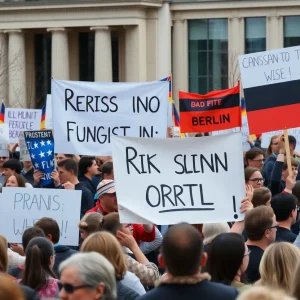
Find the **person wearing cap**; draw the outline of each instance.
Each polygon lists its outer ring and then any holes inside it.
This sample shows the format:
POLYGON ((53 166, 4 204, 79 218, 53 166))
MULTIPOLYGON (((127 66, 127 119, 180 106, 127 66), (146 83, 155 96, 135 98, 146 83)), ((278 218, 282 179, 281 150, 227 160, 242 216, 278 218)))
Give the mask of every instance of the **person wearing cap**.
POLYGON ((297 198, 293 194, 285 193, 281 193, 273 197, 271 201, 271 205, 274 211, 278 225, 276 236, 276 241, 281 242, 287 242, 294 243, 297 236, 291 231, 291 227, 296 221, 297 211, 296 206, 297 202, 297 198))
MULTIPOLYGON (((97 212, 102 214, 104 216, 110 213, 114 212, 118 212, 118 206, 116 192, 115 184, 114 180, 106 179, 107 180, 102 180, 99 184, 97 188, 97 201, 95 207, 86 212, 88 213, 97 212)), ((147 242, 151 242, 155 240, 155 226, 150 224, 141 225, 139 224, 133 224, 133 236, 136 240, 138 244, 140 241, 147 242)))

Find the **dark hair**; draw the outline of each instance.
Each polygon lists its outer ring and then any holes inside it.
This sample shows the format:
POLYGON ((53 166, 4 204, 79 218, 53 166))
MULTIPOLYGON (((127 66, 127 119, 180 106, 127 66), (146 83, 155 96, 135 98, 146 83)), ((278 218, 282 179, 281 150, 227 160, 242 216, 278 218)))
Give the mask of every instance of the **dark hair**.
POLYGON ((174 276, 190 276, 195 274, 199 272, 200 263, 203 252, 203 242, 202 237, 198 230, 192 226, 183 222, 182 224, 178 224, 171 227, 169 229, 166 233, 163 240, 161 249, 163 258, 167 269, 170 274, 174 276))
POLYGON ((273 140, 279 137, 277 136, 279 135, 275 135, 271 137, 269 146, 268 147, 266 151, 266 156, 268 156, 272 155, 273 151, 272 150, 273 140))
POLYGON ((294 136, 290 135, 288 135, 289 145, 293 145, 293 149, 295 149, 297 144, 296 138, 294 136))
POLYGON ((70 172, 72 171, 76 177, 78 174, 78 166, 76 162, 74 161, 76 160, 70 159, 66 159, 64 160, 63 160, 58 163, 58 167, 62 167, 65 168, 66 171, 70 172))
POLYGON ((276 219, 278 222, 285 221, 288 219, 291 212, 296 209, 297 199, 293 194, 285 193, 281 193, 274 196, 271 201, 271 205, 273 209, 276 216, 276 219))
POLYGON ((78 171, 80 176, 81 176, 85 175, 88 171, 87 169, 93 165, 93 163, 96 159, 95 157, 89 156, 84 156, 80 158, 78 165, 78 171))
POLYGON ((23 176, 19 174, 15 173, 16 174, 13 174, 7 177, 4 182, 3 185, 3 187, 7 187, 6 186, 8 180, 11 176, 15 176, 18 184, 18 187, 24 187, 26 186, 26 182, 23 176))
POLYGON ((24 250, 25 252, 27 247, 27 246, 31 240, 32 239, 36 237, 46 237, 45 234, 41 228, 34 226, 29 228, 28 228, 23 232, 22 239, 22 243, 24 250))
POLYGON ((269 200, 271 199, 272 195, 270 190, 266 187, 261 187, 256 189, 255 189, 253 194, 252 203, 254 207, 260 206, 262 205, 266 205, 269 200))
POLYGON ((104 215, 102 226, 103 230, 105 230, 109 232, 114 235, 116 235, 117 231, 120 230, 121 226, 119 215, 119 213, 117 212, 112 212, 114 213, 110 213, 105 216, 104 215))
POLYGON ((12 170, 16 172, 14 173, 20 174, 22 169, 22 165, 20 161, 16 159, 9 159, 8 161, 4 162, 3 167, 3 168, 7 169, 11 169, 12 170))
MULTIPOLYGON (((299 164, 297 160, 295 158, 291 157, 291 166, 298 168, 298 164, 299 164)), ((285 158, 283 166, 283 168, 282 168, 284 171, 288 169, 287 159, 285 158)))
POLYGON ((51 235, 52 237, 52 241, 55 245, 56 244, 59 242, 60 236, 60 231, 59 226, 56 220, 46 217, 44 217, 40 219, 40 220, 36 222, 34 226, 36 226, 43 230, 46 236, 51 235))
POLYGON ((252 209, 245 214, 244 225, 245 223, 245 230, 249 240, 254 241, 260 241, 263 237, 266 230, 272 226, 273 222, 273 220, 274 212, 272 208, 268 206, 259 206, 252 209))
POLYGON ((234 279, 239 269, 242 264, 245 253, 245 242, 243 236, 237 233, 222 233, 215 237, 211 243, 208 252, 207 271, 211 276, 211 281, 222 283, 226 285, 230 285, 234 279))
POLYGON ((26 256, 24 274, 23 278, 21 281, 21 283, 37 291, 38 291, 47 284, 47 280, 49 276, 57 278, 50 267, 50 257, 54 255, 54 250, 53 246, 50 241, 46 238, 40 237, 36 237, 31 240, 28 245, 26 251, 26 256))
POLYGON ((203 137, 203 134, 202 133, 198 133, 194 136, 197 137, 203 137))
POLYGON ((108 161, 104 163, 102 167, 102 174, 105 174, 110 175, 113 171, 113 163, 112 161, 108 161))
POLYGON ((247 183, 253 174, 254 173, 258 171, 259 172, 261 171, 257 168, 252 167, 248 167, 246 168, 245 168, 244 172, 245 178, 245 182, 247 183))
POLYGON ((295 195, 298 201, 299 204, 300 202, 300 181, 296 181, 296 183, 292 191, 293 195, 295 195))
POLYGON ((259 148, 255 147, 253 148, 252 148, 248 151, 247 151, 245 156, 247 164, 248 164, 248 160, 253 160, 256 156, 261 155, 262 155, 264 156, 264 152, 259 148))

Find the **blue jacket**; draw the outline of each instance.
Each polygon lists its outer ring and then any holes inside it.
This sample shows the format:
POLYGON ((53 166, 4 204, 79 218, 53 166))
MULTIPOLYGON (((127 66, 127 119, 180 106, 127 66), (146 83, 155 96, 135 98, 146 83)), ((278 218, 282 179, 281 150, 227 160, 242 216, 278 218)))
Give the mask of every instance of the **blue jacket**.
POLYGON ((55 254, 55 260, 53 268, 53 270, 57 277, 57 278, 61 277, 59 276, 59 272, 58 270, 61 263, 72 255, 78 252, 74 250, 69 248, 68 246, 62 245, 56 245, 54 246, 55 254))

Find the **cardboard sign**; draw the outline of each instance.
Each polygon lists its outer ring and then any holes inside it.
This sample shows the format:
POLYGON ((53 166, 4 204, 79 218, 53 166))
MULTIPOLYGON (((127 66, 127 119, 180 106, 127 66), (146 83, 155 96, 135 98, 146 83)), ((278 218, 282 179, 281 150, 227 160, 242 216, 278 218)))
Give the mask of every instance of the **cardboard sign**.
POLYGON ((60 239, 59 244, 77 246, 79 240, 78 223, 80 219, 81 197, 82 191, 67 190, 61 189, 38 189, 18 188, 8 187, 3 189, 0 199, 0 213, 1 225, 5 224, 5 226, 1 226, 0 233, 6 237, 9 242, 22 243, 22 234, 28 227, 32 227, 37 221, 43 217, 49 217, 54 219, 58 222, 60 229, 60 239))
POLYGON ((31 159, 26 143, 25 144, 24 132, 21 132, 19 139, 20 156, 20 161, 31 161, 31 159))
POLYGON ((256 134, 278 130, 298 127, 300 124, 299 118, 300 102, 299 93, 300 95, 300 46, 287 48, 255 53, 239 56, 239 62, 247 110, 250 133, 256 134))
POLYGON ((0 124, 0 156, 3 157, 9 157, 8 145, 9 143, 9 130, 7 124, 0 124))
POLYGON ((41 185, 45 185, 49 184, 54 181, 51 177, 51 174, 55 168, 54 151, 54 142, 53 135, 51 130, 43 130, 41 131, 25 131, 24 134, 25 140, 32 162, 34 169, 42 171, 44 173, 44 177, 40 181, 41 185))
POLYGON ((113 144, 113 154, 116 186, 121 223, 136 223, 141 224, 150 223, 163 225, 181 222, 187 222, 192 224, 205 223, 224 222, 244 219, 239 210, 241 201, 245 195, 245 188, 241 133, 210 137, 179 139, 149 139, 118 137, 114 137, 113 144))
POLYGON ((166 137, 167 127, 168 103, 168 92, 169 82, 165 81, 158 81, 146 83, 109 83, 87 82, 63 81, 52 80, 52 110, 55 140, 55 153, 61 153, 91 155, 111 155, 111 140, 113 136, 166 137))
POLYGON ((187 133, 200 132, 207 132, 227 129, 241 126, 241 113, 239 91, 240 90, 239 85, 230 89, 219 91, 213 91, 205 95, 193 94, 194 93, 179 92, 180 118, 181 132, 187 133))
POLYGON ((41 109, 32 109, 12 108, 5 108, 5 124, 8 124, 9 128, 9 143, 18 143, 20 135, 22 131, 27 131, 38 130, 40 129, 41 113, 41 109))

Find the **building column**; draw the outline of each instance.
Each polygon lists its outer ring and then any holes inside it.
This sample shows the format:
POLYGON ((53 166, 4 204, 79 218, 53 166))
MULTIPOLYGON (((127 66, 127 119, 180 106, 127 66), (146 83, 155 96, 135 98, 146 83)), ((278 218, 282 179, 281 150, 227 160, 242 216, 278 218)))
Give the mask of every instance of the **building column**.
POLYGON ((95 82, 112 82, 112 57, 111 36, 111 32, 109 26, 104 26, 102 27, 91 27, 91 30, 95 31, 95 82))
POLYGON ((234 18, 229 18, 228 23, 229 21, 228 39, 229 47, 228 45, 229 50, 228 57, 228 79, 229 87, 235 86, 240 77, 239 65, 238 56, 244 54, 245 50, 245 42, 244 44, 245 39, 244 18, 236 17, 232 17, 234 18))
POLYGON ((188 90, 188 58, 187 47, 188 43, 187 26, 186 21, 182 20, 174 20, 173 27, 173 44, 172 42, 173 50, 172 72, 173 82, 173 97, 177 110, 179 107, 179 103, 178 94, 179 90, 188 90))
POLYGON ((70 80, 78 81, 79 79, 79 42, 78 33, 77 31, 73 31, 69 33, 69 56, 70 80))
POLYGON ((8 103, 8 42, 7 35, 3 32, 5 31, 0 31, 0 103, 3 99, 7 105, 8 103))
POLYGON ((171 23, 170 0, 165 0, 162 7, 159 9, 158 16, 158 58, 157 62, 158 66, 158 79, 171 75, 171 23))
POLYGON ((146 59, 146 49, 147 45, 146 32, 146 21, 142 18, 137 26, 126 26, 125 29, 125 63, 126 69, 125 67, 126 82, 142 82, 147 80, 147 76, 146 67, 147 64, 146 59))
POLYGON ((70 76, 69 67, 69 57, 68 38, 68 34, 65 28, 50 28, 46 30, 52 33, 52 49, 51 56, 52 60, 51 71, 52 75, 51 75, 53 79, 62 80, 69 80, 70 76))
POLYGON ((25 50, 26 58, 26 80, 27 104, 26 108, 35 108, 36 106, 36 77, 35 58, 34 37, 34 33, 26 33, 25 36, 26 37, 25 42, 25 46, 26 52, 25 50))
POLYGON ((26 95, 27 97, 26 84, 26 76, 25 53, 25 43, 24 32, 18 29, 16 30, 10 30, 4 31, 9 34, 8 43, 8 69, 9 91, 9 107, 19 107, 26 108, 27 106, 26 95))
POLYGON ((266 42, 267 46, 267 50, 275 49, 279 48, 283 48, 283 18, 279 16, 269 16, 271 17, 267 17, 267 26, 266 24, 267 30, 267 37, 266 42))

